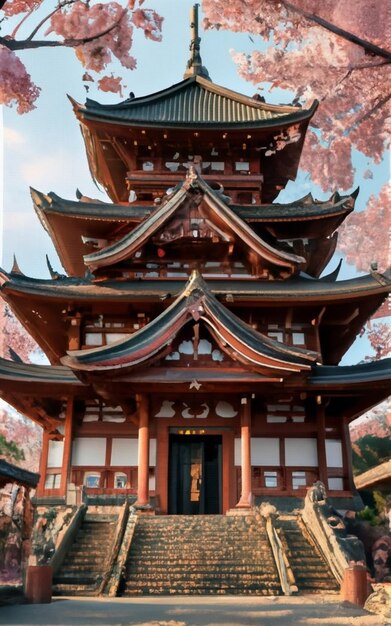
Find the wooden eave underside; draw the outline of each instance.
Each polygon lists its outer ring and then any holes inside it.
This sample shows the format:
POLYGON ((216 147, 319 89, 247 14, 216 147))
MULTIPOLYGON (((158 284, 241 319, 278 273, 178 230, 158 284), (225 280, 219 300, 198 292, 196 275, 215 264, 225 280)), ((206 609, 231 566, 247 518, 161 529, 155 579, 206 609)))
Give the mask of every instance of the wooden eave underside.
POLYGON ((201 192, 205 206, 201 209, 202 204, 198 206, 199 217, 208 217, 212 223, 217 223, 219 228, 223 228, 246 247, 253 256, 257 256, 260 263, 264 262, 287 270, 291 273, 296 273, 301 265, 305 264, 305 259, 296 255, 288 253, 271 246, 255 234, 253 230, 224 203, 198 175, 194 174, 194 178, 190 176, 178 191, 159 206, 141 223, 131 232, 115 243, 94 253, 84 256, 84 263, 93 270, 103 267, 110 266, 132 257, 160 229, 168 222, 183 205, 186 200, 191 200, 191 194, 195 192, 201 192))
MULTIPOLYGON (((66 329, 64 312, 80 312, 87 315, 109 314, 127 317, 131 310, 142 311, 143 306, 152 306, 158 313, 177 297, 184 287, 185 281, 170 280, 93 283, 86 280, 68 279, 46 280, 28 278, 22 275, 3 272, 5 280, 0 294, 9 304, 19 320, 44 351, 51 362, 56 363, 65 354, 67 347, 66 329)), ((317 310, 320 317, 321 340, 323 344, 323 354, 326 362, 337 363, 354 340, 364 324, 386 298, 391 288, 389 277, 375 274, 344 281, 334 282, 295 278, 280 283, 263 281, 208 280, 209 289, 222 302, 231 302, 230 307, 254 307, 258 309, 288 308, 317 310)))
POLYGON ((176 393, 195 395, 194 382, 199 385, 200 393, 226 393, 228 385, 231 393, 258 393, 263 399, 286 393, 305 394, 313 399, 320 397, 325 406, 327 418, 352 420, 388 396, 391 383, 391 359, 352 366, 336 367, 318 366, 306 377, 293 375, 283 380, 240 369, 223 370, 219 368, 181 368, 155 367, 130 372, 116 380, 106 376, 94 385, 95 389, 88 385, 83 385, 67 367, 54 367, 15 363, 0 358, 0 396, 16 408, 55 436, 58 426, 64 421, 46 415, 40 404, 42 397, 57 399, 69 396, 84 399, 98 396, 102 393, 105 400, 117 404, 125 401, 131 394, 144 393, 161 395, 176 393), (50 372, 56 370, 55 385, 50 372), (29 377, 29 370, 33 371, 33 375, 29 377))
MULTIPOLYGON (((85 272, 84 255, 93 251, 93 244, 83 243, 82 236, 88 239, 116 239, 131 231, 151 214, 155 207, 130 204, 117 205, 104 202, 66 200, 52 193, 44 194, 33 189, 31 191, 35 209, 45 229, 51 237, 64 268, 69 276, 80 276, 85 272)), ((314 251, 307 267, 307 272, 314 276, 318 276, 334 252, 337 238, 330 236, 353 209, 356 195, 341 197, 335 193, 327 202, 316 202, 310 195, 288 204, 263 205, 250 207, 228 205, 230 209, 262 236, 261 231, 265 229, 277 238, 305 237, 314 239, 314 251)))
POLYGON ((309 370, 316 359, 316 354, 309 351, 289 346, 276 342, 256 331, 242 321, 219 302, 211 292, 205 282, 197 272, 193 272, 183 291, 172 304, 150 323, 124 339, 98 348, 68 352, 68 356, 61 359, 64 364, 78 372, 116 372, 136 368, 142 368, 172 351, 171 345, 181 329, 191 320, 195 322, 202 320, 222 351, 228 354, 230 358, 252 371, 256 371, 268 376, 275 375, 279 376, 309 370))
POLYGON ((375 486, 381 483, 387 485, 391 485, 391 459, 385 462, 375 467, 374 467, 363 473, 354 477, 355 485, 357 489, 367 489, 375 486))
MULTIPOLYGON (((295 178, 308 124, 318 105, 317 101, 307 110, 291 106, 267 105, 218 86, 197 76, 155 94, 116 105, 103 105, 89 100, 84 107, 71 99, 76 116, 80 120, 90 169, 93 178, 103 184, 112 200, 117 202, 126 200, 126 188, 123 182, 129 167, 114 148, 109 161, 100 140, 112 142, 120 138, 129 139, 129 132, 145 129, 149 131, 167 129, 174 133, 183 133, 186 141, 186 134, 192 129, 200 133, 228 130, 232 133, 249 132, 264 140, 294 124, 299 125, 301 136, 299 141, 291 144, 267 161, 264 192, 275 175, 279 164, 278 184, 284 184, 287 180, 295 178), (185 91, 195 85, 204 90, 207 95, 196 103, 193 97, 178 98, 178 92, 185 91), (137 108, 142 111, 142 115, 133 115, 137 108)), ((274 181, 271 186, 271 200, 277 195, 273 190, 274 181)))

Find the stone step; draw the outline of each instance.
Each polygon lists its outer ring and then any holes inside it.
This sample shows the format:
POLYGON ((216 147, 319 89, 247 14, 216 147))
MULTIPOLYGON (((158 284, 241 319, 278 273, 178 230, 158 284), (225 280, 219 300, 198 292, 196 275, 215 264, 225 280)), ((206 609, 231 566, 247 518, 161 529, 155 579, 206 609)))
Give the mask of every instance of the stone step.
POLYGON ((102 570, 102 566, 96 565, 92 563, 88 565, 85 564, 79 565, 71 563, 68 563, 65 568, 62 568, 62 570, 67 576, 74 575, 87 572, 93 576, 101 574, 102 570))
POLYGON ((64 563, 71 563, 83 565, 83 564, 94 563, 98 565, 104 564, 106 560, 106 554, 98 559, 95 555, 87 554, 83 555, 77 552, 73 554, 68 553, 63 562, 64 563))
POLYGON ((53 584, 52 591, 53 595, 58 596, 95 596, 97 591, 96 586, 84 585, 62 584, 53 584))
POLYGON ((61 574, 54 577, 54 584, 61 584, 84 585, 93 585, 97 586, 103 578, 99 575, 90 575, 86 574, 84 575, 65 572, 61 574))
POLYGON ((337 591, 339 586, 328 567, 319 553, 306 539, 301 529, 296 520, 280 521, 280 537, 287 550, 288 558, 294 574, 299 591, 310 593, 337 591))
POLYGON ((228 573, 222 576, 215 572, 184 573, 183 571, 172 572, 168 575, 159 575, 140 573, 130 579, 129 585, 132 581, 136 587, 142 581, 149 584, 159 584, 164 586, 180 584, 195 585, 203 584, 204 585, 215 583, 234 586, 247 586, 253 584, 257 585, 262 588, 271 586, 280 589, 280 583, 272 579, 267 573, 251 574, 248 575, 228 573))
POLYGON ((202 596, 237 595, 244 596, 277 596, 281 594, 276 590, 232 588, 210 587, 190 588, 177 588, 173 589, 169 587, 163 588, 154 588, 146 586, 141 586, 136 589, 122 594, 126 597, 136 597, 152 595, 167 596, 180 595, 187 596, 193 595, 202 596))
POLYGON ((117 516, 104 516, 92 514, 86 516, 80 528, 77 533, 74 541, 54 579, 53 595, 96 595, 98 589, 110 557, 110 551, 117 522, 117 516))
POLYGON ((207 595, 227 594, 232 595, 245 595, 249 594, 256 595, 269 595, 278 596, 282 594, 279 588, 271 588, 259 587, 259 585, 241 586, 217 584, 194 585, 184 584, 174 586, 170 585, 162 586, 153 586, 152 584, 144 583, 140 581, 136 588, 126 589, 123 595, 125 596, 154 594, 155 595, 183 595, 181 594, 194 595, 198 594, 207 595))

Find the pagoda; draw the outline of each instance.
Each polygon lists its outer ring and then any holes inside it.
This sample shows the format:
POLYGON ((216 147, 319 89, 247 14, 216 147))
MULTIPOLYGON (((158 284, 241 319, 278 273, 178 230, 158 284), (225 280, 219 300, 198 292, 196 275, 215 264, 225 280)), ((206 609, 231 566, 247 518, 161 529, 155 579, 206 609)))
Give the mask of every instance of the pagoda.
POLYGON ((286 205, 275 200, 288 181, 295 179, 308 124, 318 106, 269 105, 258 96, 248 97, 215 84, 202 64, 196 14, 193 18, 190 56, 182 82, 144 97, 132 97, 116 105, 103 105, 88 99, 84 105, 71 101, 83 134, 91 175, 108 192, 110 204, 79 195, 76 202, 32 189, 33 208, 52 239, 67 275, 54 271, 49 262, 50 279, 27 278, 15 264, 11 272, 1 270, 1 295, 50 360, 50 366, 0 359, 0 393, 3 399, 43 428, 43 444, 37 497, 42 501, 65 502, 74 488, 103 504, 130 500, 140 509, 162 514, 224 514, 231 509, 246 510, 262 500, 292 502, 292 508, 314 482, 320 480, 336 503, 345 508, 354 496, 348 423, 388 396, 391 380, 391 359, 349 366, 338 365, 366 322, 384 301, 391 289, 391 274, 378 272, 339 282, 338 270, 322 275, 336 248, 338 227, 354 208, 357 192, 320 202, 309 195, 286 205))

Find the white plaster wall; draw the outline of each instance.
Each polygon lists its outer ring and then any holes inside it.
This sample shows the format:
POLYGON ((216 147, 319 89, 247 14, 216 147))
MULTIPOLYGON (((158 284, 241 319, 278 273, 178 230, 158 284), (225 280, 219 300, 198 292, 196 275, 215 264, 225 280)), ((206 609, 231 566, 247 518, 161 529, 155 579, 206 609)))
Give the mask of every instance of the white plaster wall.
POLYGON ((329 478, 328 479, 328 484, 329 490, 335 490, 342 491, 343 489, 343 479, 339 477, 331 477, 329 478))
POLYGON ((106 438, 75 438, 73 442, 72 451, 72 465, 77 466, 83 466, 87 465, 96 466, 101 466, 105 465, 106 442, 106 438))
POLYGON ((271 466, 280 465, 280 457, 279 438, 251 438, 251 460, 252 466, 271 466))
POLYGON ((64 442, 62 441, 49 441, 48 452, 48 457, 47 468, 55 468, 62 467, 63 458, 64 442))
POLYGON ((137 466, 138 450, 138 442, 137 438, 113 438, 112 442, 111 465, 114 466, 137 466))
POLYGON ((286 466, 308 467, 315 467, 318 465, 317 448, 317 440, 310 438, 287 438, 285 441, 285 454, 286 466))
MULTIPOLYGON (((252 466, 269 466, 280 465, 279 438, 251 438, 251 462, 252 466)), ((241 466, 241 438, 236 438, 234 444, 234 460, 235 466, 241 466)))
MULTIPOLYGON (((112 443, 111 466, 138 466, 138 438, 113 438, 112 443)), ((150 454, 149 467, 156 467, 156 439, 150 439, 150 454)))
POLYGON ((343 463, 342 444, 341 440, 326 440, 325 444, 326 448, 326 461, 328 467, 343 468, 343 463))

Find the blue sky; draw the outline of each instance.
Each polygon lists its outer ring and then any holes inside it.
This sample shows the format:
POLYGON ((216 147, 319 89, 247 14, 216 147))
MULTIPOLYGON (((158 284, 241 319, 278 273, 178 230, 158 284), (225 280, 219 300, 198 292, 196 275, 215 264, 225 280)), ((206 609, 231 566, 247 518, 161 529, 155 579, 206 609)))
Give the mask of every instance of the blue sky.
MULTIPOLYGON (((81 79, 84 70, 71 50, 53 48, 49 50, 35 50, 22 53, 22 57, 33 79, 43 89, 36 110, 20 117, 14 109, 4 108, 3 117, 4 190, 3 195, 3 244, 0 248, 1 265, 7 270, 11 268, 14 252, 22 271, 28 275, 49 277, 44 254, 48 253, 54 268, 61 270, 57 256, 33 209, 29 191, 29 185, 43 192, 53 191, 64 198, 75 198, 75 191, 78 187, 84 194, 106 200, 105 194, 97 189, 90 177, 82 137, 67 94, 82 103, 87 95, 81 79)), ((133 52, 138 60, 138 68, 132 72, 116 66, 114 73, 123 75, 127 86, 124 97, 131 91, 139 96, 159 90, 181 80, 189 54, 189 12, 194 0, 151 0, 151 5, 165 17, 162 44, 146 40, 141 32, 136 31, 133 52)), ((202 33, 201 54, 212 78, 216 83, 252 96, 257 88, 239 78, 230 55, 230 48, 249 52, 253 47, 248 35, 214 31, 202 33)), ((366 160, 358 153, 355 157, 356 177, 354 188, 359 184, 361 191, 357 204, 358 210, 362 210, 371 194, 376 193, 389 177, 389 164, 384 162, 374 169, 374 179, 365 181, 362 176, 367 167, 366 160)), ((290 202, 310 191, 318 198, 327 197, 303 173, 294 184, 290 183, 282 199, 290 202)), ((118 95, 100 93, 92 87, 88 96, 105 103, 118 102, 118 95)), ((361 343, 348 358, 354 362, 361 358, 363 348, 361 343)), ((271 101, 289 101, 289 96, 277 92, 267 99, 271 101)), ((355 273, 346 264, 341 277, 349 277, 355 273)), ((334 267, 339 259, 339 254, 330 266, 334 267)), ((255 38, 256 43, 260 48, 262 43, 255 38)))

